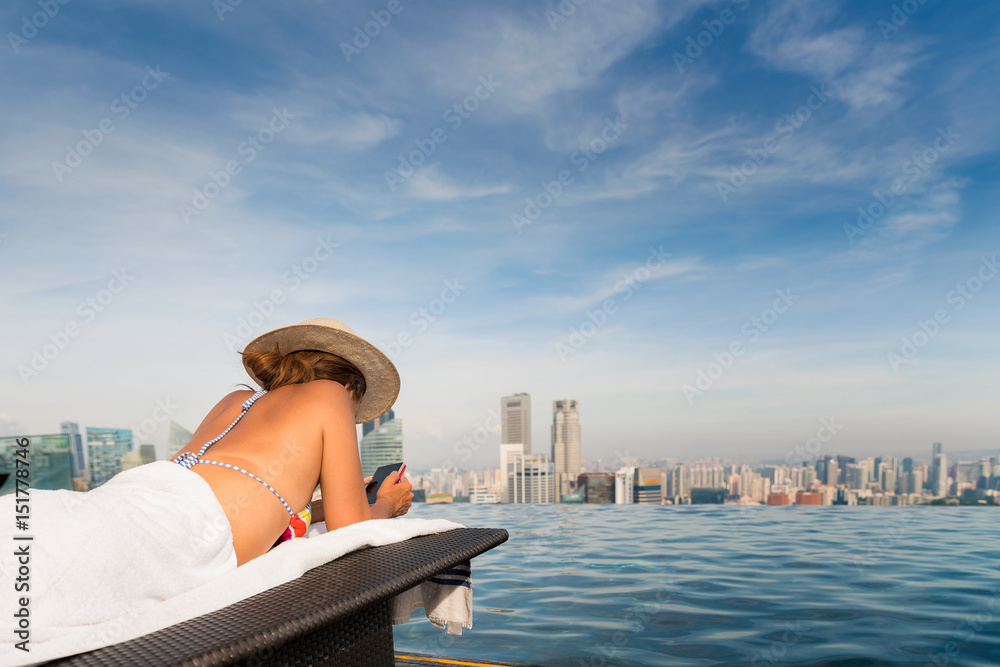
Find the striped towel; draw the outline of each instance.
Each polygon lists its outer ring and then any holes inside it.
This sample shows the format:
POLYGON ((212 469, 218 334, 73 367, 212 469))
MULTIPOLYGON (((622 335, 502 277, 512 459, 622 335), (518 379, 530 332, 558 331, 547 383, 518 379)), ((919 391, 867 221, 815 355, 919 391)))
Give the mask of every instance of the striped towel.
POLYGON ((448 634, 461 635, 463 628, 472 629, 472 602, 471 563, 466 561, 404 592, 393 599, 392 606, 393 624, 400 624, 408 622, 413 611, 419 607, 423 607, 427 617, 435 626, 446 629, 448 634))

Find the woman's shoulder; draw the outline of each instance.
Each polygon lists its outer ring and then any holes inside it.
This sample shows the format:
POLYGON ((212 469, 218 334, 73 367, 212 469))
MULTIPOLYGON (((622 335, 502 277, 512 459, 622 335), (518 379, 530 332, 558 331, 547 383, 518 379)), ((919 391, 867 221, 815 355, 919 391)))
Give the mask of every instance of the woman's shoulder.
POLYGON ((316 407, 329 407, 333 409, 338 408, 343 403, 350 405, 351 398, 349 393, 343 385, 337 382, 329 380, 314 380, 309 382, 285 385, 268 393, 283 400, 291 400, 299 404, 306 404, 316 407))

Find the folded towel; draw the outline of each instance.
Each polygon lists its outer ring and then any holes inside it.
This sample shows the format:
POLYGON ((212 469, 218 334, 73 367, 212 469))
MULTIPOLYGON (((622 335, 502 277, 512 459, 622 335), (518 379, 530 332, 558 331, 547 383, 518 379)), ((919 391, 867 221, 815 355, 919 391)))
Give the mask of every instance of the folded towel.
MULTIPOLYGON (((29 531, 14 530, 14 494, 0 497, 0 516, 8 517, 0 531, 4 544, 30 544, 30 634, 29 653, 16 649, 9 633, 0 644, 0 665, 30 665, 123 642, 217 610, 301 576, 304 572, 359 548, 383 545, 463 526, 450 521, 401 518, 360 522, 310 539, 291 540, 237 568, 228 521, 208 484, 198 474, 163 460, 123 472, 104 485, 87 493, 31 490, 29 531), (31 541, 13 542, 13 537, 34 537, 31 541)), ((13 548, 0 553, 0 573, 5 581, 11 581, 19 567, 13 548)), ((13 619, 19 599, 11 594, 0 596, 0 616, 13 619)))
MULTIPOLYGON (((394 597, 392 601, 392 612, 393 624, 398 625, 408 622, 413 611, 418 608, 423 608, 427 617, 435 626, 447 630, 448 634, 462 635, 462 628, 471 629, 473 611, 471 573, 471 563, 466 561, 394 597)), ((305 537, 314 537, 326 533, 325 523, 311 525, 305 537)))
POLYGON ((466 561, 393 598, 392 614, 394 625, 408 622, 413 611, 420 606, 424 609, 427 617, 435 626, 446 629, 448 634, 461 635, 463 628, 472 629, 472 606, 471 563, 466 561))

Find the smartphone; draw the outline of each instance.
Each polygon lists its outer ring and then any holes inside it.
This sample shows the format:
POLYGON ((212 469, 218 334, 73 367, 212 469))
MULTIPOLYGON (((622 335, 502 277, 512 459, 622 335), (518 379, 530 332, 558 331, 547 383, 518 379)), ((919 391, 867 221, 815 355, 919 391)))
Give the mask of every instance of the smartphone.
POLYGON ((374 472, 373 479, 368 484, 365 489, 368 496, 368 503, 373 504, 376 502, 378 489, 391 472, 404 468, 404 462, 397 463, 381 466, 374 472))

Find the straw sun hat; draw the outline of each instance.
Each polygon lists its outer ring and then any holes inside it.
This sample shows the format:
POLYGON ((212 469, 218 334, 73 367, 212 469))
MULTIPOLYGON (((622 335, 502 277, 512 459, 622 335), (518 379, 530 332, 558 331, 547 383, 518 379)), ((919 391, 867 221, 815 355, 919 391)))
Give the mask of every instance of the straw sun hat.
MULTIPOLYGON (((328 318, 316 318, 265 333, 248 343, 244 352, 273 350, 276 344, 279 352, 284 355, 295 351, 314 350, 331 353, 348 361, 357 367, 365 378, 366 390, 360 402, 356 423, 368 422, 386 412, 393 404, 399 393, 400 381, 398 371, 390 360, 372 344, 356 335, 349 326, 337 320, 328 318)), ((247 366, 244 360, 244 366, 253 380, 263 387, 261 382, 247 366)))

